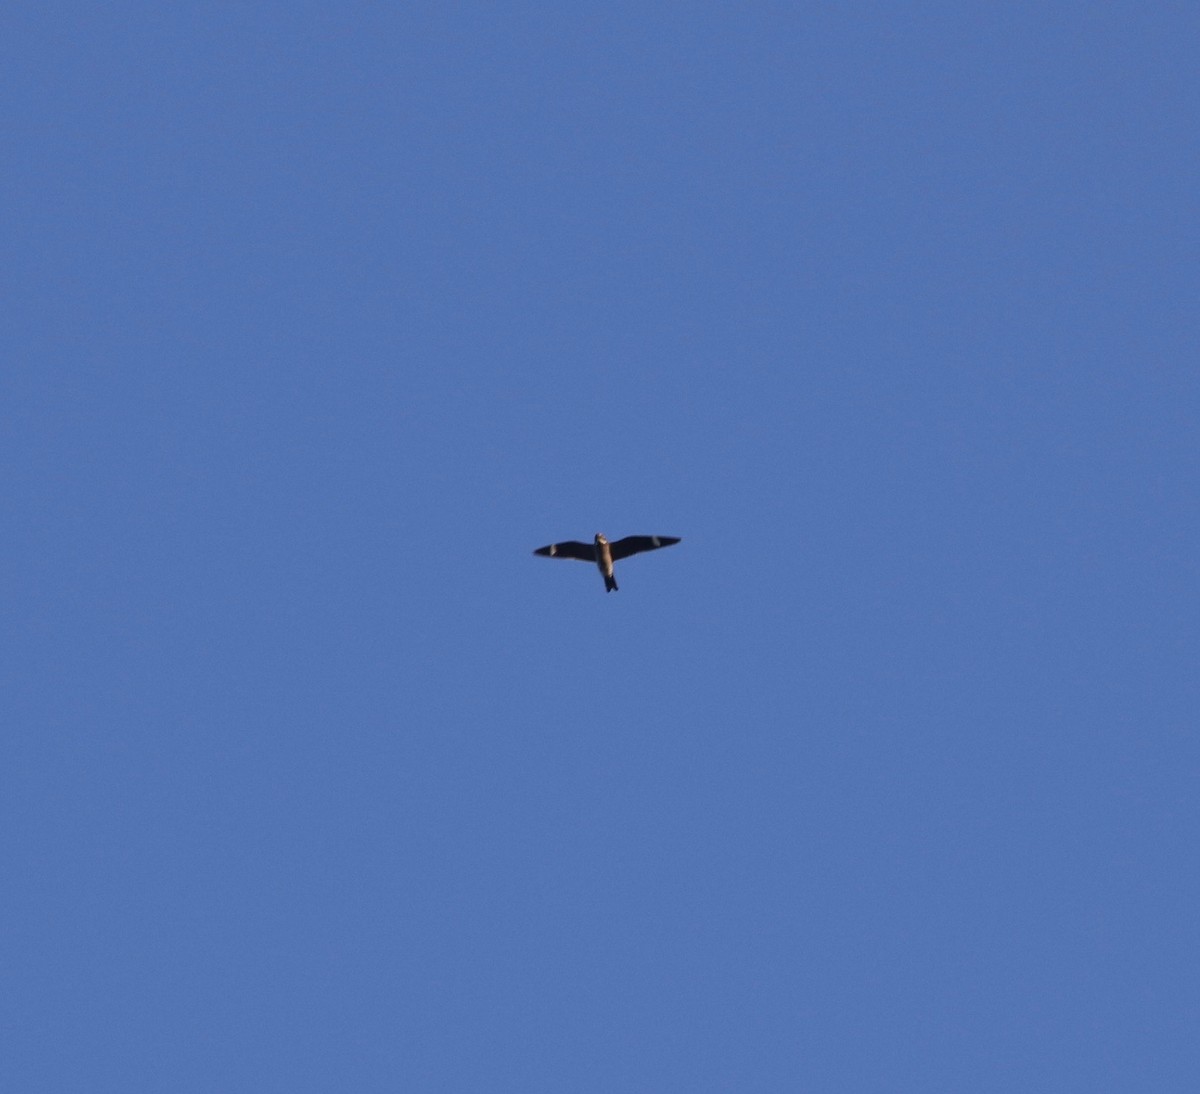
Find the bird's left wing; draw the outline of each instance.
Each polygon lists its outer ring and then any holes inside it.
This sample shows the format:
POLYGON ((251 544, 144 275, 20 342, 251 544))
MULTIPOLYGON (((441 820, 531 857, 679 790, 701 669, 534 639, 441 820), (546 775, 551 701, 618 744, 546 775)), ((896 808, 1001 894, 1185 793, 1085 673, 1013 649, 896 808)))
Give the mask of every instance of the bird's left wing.
POLYGON ((649 551, 676 544, 681 541, 680 537, 654 536, 629 536, 610 544, 611 557, 615 561, 642 552, 649 551))
POLYGON ((576 541, 568 541, 542 547, 532 552, 540 556, 575 559, 596 563, 595 545, 576 541))

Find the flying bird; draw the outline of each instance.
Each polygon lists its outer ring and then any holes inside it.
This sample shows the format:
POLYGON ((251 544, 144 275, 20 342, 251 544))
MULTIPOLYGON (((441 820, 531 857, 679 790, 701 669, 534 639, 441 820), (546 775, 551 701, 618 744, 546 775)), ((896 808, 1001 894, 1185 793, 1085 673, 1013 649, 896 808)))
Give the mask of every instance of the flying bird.
POLYGON ((615 561, 643 552, 673 545, 681 541, 679 537, 655 536, 630 536, 610 543, 602 533, 597 533, 592 544, 576 541, 569 541, 548 545, 535 550, 534 554, 547 557, 566 558, 596 563, 604 578, 606 591, 614 591, 618 588, 613 572, 613 565, 615 561))

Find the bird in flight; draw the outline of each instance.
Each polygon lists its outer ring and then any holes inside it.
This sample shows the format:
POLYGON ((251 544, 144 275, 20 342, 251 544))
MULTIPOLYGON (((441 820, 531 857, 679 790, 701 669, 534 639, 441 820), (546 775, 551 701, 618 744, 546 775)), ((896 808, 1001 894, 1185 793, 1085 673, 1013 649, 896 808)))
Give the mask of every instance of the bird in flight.
POLYGON ((610 543, 602 533, 597 533, 592 544, 576 541, 569 541, 548 545, 535 550, 534 554, 547 557, 575 559, 595 563, 604 577, 606 591, 610 592, 619 589, 612 571, 614 562, 635 554, 673 545, 681 541, 679 537, 655 536, 630 536, 610 543))

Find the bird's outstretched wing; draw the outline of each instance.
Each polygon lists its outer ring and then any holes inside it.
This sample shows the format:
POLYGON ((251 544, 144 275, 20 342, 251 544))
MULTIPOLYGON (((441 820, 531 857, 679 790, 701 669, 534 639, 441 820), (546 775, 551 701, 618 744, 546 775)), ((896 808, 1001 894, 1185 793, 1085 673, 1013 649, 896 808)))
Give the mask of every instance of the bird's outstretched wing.
POLYGON ((681 541, 679 537, 655 536, 629 536, 610 544, 611 557, 615 561, 639 553, 673 545, 681 541))
POLYGON ((576 559, 596 563, 595 549, 593 544, 574 541, 567 541, 542 547, 533 552, 534 554, 549 557, 576 559))

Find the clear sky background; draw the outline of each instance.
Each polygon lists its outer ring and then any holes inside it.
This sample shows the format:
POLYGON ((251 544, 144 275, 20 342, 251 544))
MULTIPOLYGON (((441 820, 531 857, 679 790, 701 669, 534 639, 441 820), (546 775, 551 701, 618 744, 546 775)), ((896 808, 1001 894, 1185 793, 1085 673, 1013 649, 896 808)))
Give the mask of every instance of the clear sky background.
POLYGON ((2 666, 0 1087, 16 1092, 1061 1092, 1200 1090, 1200 776, 1197 581, 1200 16, 1194 3, 441 3, 8 3, 2 21, 2 666), (536 546, 596 533, 681 535, 681 545, 621 563, 611 596, 593 567, 533 557, 536 546))

